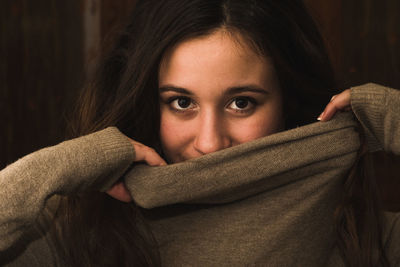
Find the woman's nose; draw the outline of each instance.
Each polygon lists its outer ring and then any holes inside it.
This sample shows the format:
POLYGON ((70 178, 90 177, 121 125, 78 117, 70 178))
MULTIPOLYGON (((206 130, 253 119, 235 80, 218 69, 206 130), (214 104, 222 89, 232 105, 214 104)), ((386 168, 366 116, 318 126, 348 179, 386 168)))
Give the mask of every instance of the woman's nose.
POLYGON ((213 113, 209 114, 205 114, 199 115, 198 127, 195 131, 194 149, 203 155, 214 152, 229 147, 230 145, 229 137, 227 136, 225 127, 223 119, 218 117, 218 115, 213 113))

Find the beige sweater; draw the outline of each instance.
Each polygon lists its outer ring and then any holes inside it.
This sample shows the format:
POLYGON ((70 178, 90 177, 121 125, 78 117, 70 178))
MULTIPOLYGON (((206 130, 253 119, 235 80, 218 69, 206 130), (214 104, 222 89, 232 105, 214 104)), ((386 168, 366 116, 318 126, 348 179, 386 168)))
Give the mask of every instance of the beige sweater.
MULTIPOLYGON (((168 266, 238 266, 251 265, 274 266, 344 266, 334 243, 333 220, 332 212, 337 203, 342 184, 348 170, 353 164, 360 145, 358 134, 355 130, 357 123, 351 113, 343 113, 328 122, 319 122, 269 136, 192 160, 163 167, 136 166, 124 179, 136 203, 144 208, 143 212, 158 242, 163 265, 168 266)), ((53 266, 57 264, 56 251, 44 234, 47 226, 41 221, 48 210, 44 208, 47 199, 54 195, 96 189, 104 191, 121 176, 134 159, 134 152, 128 140, 114 127, 41 150, 25 157, 0 172, 0 264, 7 266, 53 266)), ((352 108, 367 134, 369 147, 373 151, 380 149, 400 154, 400 92, 372 84, 352 88, 352 108)), ((400 214, 387 213, 384 229, 384 246, 392 266, 400 266, 400 214)))

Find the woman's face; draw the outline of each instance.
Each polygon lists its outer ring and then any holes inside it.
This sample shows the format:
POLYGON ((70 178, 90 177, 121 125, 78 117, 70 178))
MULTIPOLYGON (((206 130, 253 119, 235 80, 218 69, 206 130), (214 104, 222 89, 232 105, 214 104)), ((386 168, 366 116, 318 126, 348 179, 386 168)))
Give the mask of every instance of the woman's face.
POLYGON ((247 46, 245 40, 239 35, 233 37, 225 32, 220 30, 205 37, 193 39, 180 43, 165 56, 160 66, 159 79, 160 109, 161 115, 160 136, 163 150, 169 162, 176 163, 197 157, 243 143, 283 130, 282 97, 274 67, 270 59, 260 56, 247 46))

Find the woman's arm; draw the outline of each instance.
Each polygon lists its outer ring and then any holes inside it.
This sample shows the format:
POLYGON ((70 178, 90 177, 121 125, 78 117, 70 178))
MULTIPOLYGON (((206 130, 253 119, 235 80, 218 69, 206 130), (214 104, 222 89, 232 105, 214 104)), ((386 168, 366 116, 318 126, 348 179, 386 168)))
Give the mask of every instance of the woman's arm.
POLYGON ((345 110, 351 107, 355 115, 363 127, 367 140, 368 147, 371 152, 382 150, 396 154, 400 154, 400 91, 372 83, 351 88, 333 97, 331 101, 326 107, 324 111, 320 116, 321 121, 327 121, 339 110, 345 110))
POLYGON ((91 190, 107 191, 127 169, 135 158, 135 152, 128 138, 119 132, 116 128, 111 127, 104 130, 82 137, 67 141, 55 146, 43 149, 28 155, 0 171, 0 264, 10 251, 14 245, 23 238, 25 233, 32 228, 44 211, 47 200, 56 194, 64 195, 91 190))

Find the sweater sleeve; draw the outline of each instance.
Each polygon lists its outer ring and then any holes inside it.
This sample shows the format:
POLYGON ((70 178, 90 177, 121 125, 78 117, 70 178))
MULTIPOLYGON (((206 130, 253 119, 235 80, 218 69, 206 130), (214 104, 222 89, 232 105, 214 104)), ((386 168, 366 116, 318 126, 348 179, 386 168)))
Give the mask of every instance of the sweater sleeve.
POLYGON ((0 173, 0 264, 5 252, 9 253, 14 244, 23 239, 25 234, 33 227, 44 211, 47 200, 56 194, 65 195, 92 190, 105 191, 122 176, 134 159, 134 150, 128 139, 114 127, 110 127, 101 131, 85 136, 67 141, 51 147, 45 148, 28 155, 3 169, 0 173))
POLYGON ((359 120, 365 131, 368 147, 371 152, 382 150, 396 154, 400 154, 400 91, 372 83, 371 83, 360 86, 351 88, 351 103, 352 109, 358 120, 359 120))

